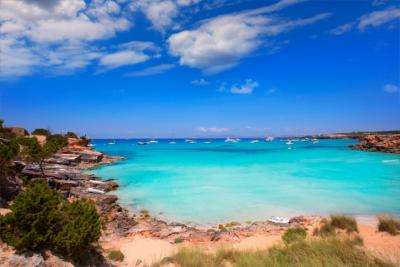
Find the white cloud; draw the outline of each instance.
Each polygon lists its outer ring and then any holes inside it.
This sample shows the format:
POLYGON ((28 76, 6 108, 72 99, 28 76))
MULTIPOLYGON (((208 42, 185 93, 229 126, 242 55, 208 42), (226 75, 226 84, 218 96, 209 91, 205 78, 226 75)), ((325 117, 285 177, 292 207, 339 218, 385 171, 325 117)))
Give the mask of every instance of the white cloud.
POLYGON ((400 92, 400 87, 396 85, 392 84, 388 84, 384 85, 384 86, 383 90, 388 93, 393 93, 400 92))
POLYGON ((380 11, 376 11, 361 17, 358 25, 358 29, 362 31, 369 27, 377 27, 389 22, 400 18, 400 8, 398 8, 390 7, 390 8, 380 11))
POLYGON ((203 78, 199 78, 201 79, 194 80, 191 82, 192 84, 201 86, 208 85, 208 81, 203 78))
MULTIPOLYGON (((132 25, 116 0, 96 0, 87 3, 83 0, 24 0, 1 0, 0 17, 0 42, 2 54, 2 59, 0 63, 0 78, 7 79, 32 74, 39 71, 46 71, 57 74, 67 74, 83 68, 99 59, 104 57, 106 48, 94 45, 93 41, 108 39, 114 36, 118 32, 128 30, 132 25)), ((134 61, 143 56, 135 57, 130 53, 129 61, 134 61)), ((112 65, 112 57, 101 61, 112 65)), ((114 66, 119 65, 114 57, 114 66)))
POLYGON ((332 30, 331 31, 332 34, 337 35, 341 35, 353 29, 353 28, 355 24, 353 23, 348 23, 341 25, 337 27, 332 30))
POLYGON ((148 60, 150 57, 142 52, 140 52, 129 50, 122 50, 124 51, 120 51, 113 53, 105 55, 100 59, 100 65, 104 66, 108 69, 112 69, 120 67, 126 65, 131 65, 143 62, 148 60))
POLYGON ((139 10, 143 12, 148 20, 152 23, 153 28, 158 31, 164 33, 168 29, 173 27, 177 23, 173 20, 180 14, 181 10, 180 8, 184 6, 188 6, 193 4, 197 4, 200 0, 144 0, 138 0, 131 3, 130 8, 135 11, 139 10))
POLYGON ((387 23, 398 20, 400 17, 400 8, 390 7, 384 10, 376 11, 366 14, 362 16, 354 22, 347 23, 339 26, 330 31, 335 35, 340 35, 345 33, 355 28, 356 27, 360 32, 364 31, 368 28, 373 27, 378 27, 387 23))
POLYGON ((259 83, 251 79, 247 79, 244 84, 240 85, 233 85, 231 88, 230 92, 236 94, 251 94, 254 90, 256 88, 259 86, 259 83))
POLYGON ((209 127, 199 127, 195 130, 206 133, 220 133, 229 131, 229 129, 227 128, 210 127, 209 127))
POLYGON ((264 43, 263 37, 268 36, 274 36, 291 30, 298 27, 314 23, 329 16, 330 14, 320 14, 310 18, 294 20, 287 20, 281 19, 275 16, 266 16, 265 13, 272 12, 296 3, 301 1, 288 0, 284 0, 273 5, 262 8, 236 13, 218 16, 204 21, 196 29, 182 31, 171 35, 168 39, 169 51, 172 55, 180 58, 180 64, 191 67, 203 69, 207 73, 216 73, 234 66, 238 64, 241 59, 249 55, 264 43))
POLYGON ((159 65, 158 65, 146 68, 145 69, 133 72, 127 73, 126 76, 140 77, 141 76, 149 76, 163 73, 171 69, 175 68, 175 65, 173 64, 161 64, 159 65))

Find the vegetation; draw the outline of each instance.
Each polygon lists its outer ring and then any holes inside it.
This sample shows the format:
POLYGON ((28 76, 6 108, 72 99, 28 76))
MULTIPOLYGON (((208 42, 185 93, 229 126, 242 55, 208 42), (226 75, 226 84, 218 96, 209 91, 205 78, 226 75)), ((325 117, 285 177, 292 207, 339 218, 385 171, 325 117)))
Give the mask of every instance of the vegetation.
POLYGON ((385 216, 380 216, 382 217, 378 217, 378 230, 381 232, 387 232, 391 234, 392 235, 396 235, 400 233, 400 220, 398 219, 394 219, 393 217, 385 216))
POLYGON ((34 132, 33 130, 31 134, 34 135, 42 135, 47 136, 51 135, 51 133, 49 129, 39 128, 35 129, 34 132))
POLYGON ((43 165, 46 159, 50 158, 50 157, 67 144, 67 141, 65 137, 60 135, 51 135, 48 136, 45 144, 40 145, 38 141, 35 137, 20 137, 16 139, 18 143, 22 148, 21 153, 21 157, 26 161, 38 164, 44 178, 45 175, 43 165))
POLYGON ((306 241, 297 241, 290 245, 284 246, 275 246, 268 250, 264 251, 247 251, 221 250, 216 253, 206 253, 198 249, 184 249, 180 251, 172 257, 166 258, 159 263, 154 265, 154 267, 165 265, 172 262, 182 267, 218 267, 223 266, 246 267, 285 267, 289 266, 308 267, 319 267, 324 266, 335 267, 352 266, 375 267, 389 267, 393 265, 368 254, 350 239, 342 239, 335 237, 328 237, 330 238, 317 239, 306 241))
POLYGON ((0 202, 2 199, 8 201, 17 193, 17 191, 14 185, 15 183, 15 168, 13 168, 13 161, 17 156, 19 152, 19 146, 14 140, 8 141, 0 141, 0 202), (10 187, 14 189, 15 190, 10 190, 10 187))
POLYGON ((318 235, 324 237, 337 234, 336 233, 336 229, 339 229, 344 230, 348 233, 354 232, 358 232, 357 222, 354 218, 342 215, 331 215, 329 219, 323 219, 321 222, 321 226, 318 228, 314 229, 314 235, 318 235))
POLYGON ((65 136, 69 138, 78 138, 78 137, 74 132, 68 131, 70 132, 67 132, 65 136))
POLYGON ((73 259, 79 259, 83 254, 89 250, 92 243, 98 240, 100 236, 101 223, 100 218, 93 203, 87 200, 78 200, 71 203, 66 200, 59 194, 55 191, 51 189, 43 182, 29 182, 25 192, 18 194, 10 208, 11 212, 4 216, 0 216, 0 238, 5 242, 13 246, 19 251, 31 250, 36 251, 47 248, 73 259))
POLYGON ((236 221, 231 221, 233 222, 230 222, 226 224, 225 225, 226 228, 232 228, 230 227, 240 226, 241 224, 240 223, 236 221))
POLYGON ((347 233, 356 232, 358 232, 358 229, 356 220, 354 218, 342 215, 331 215, 330 218, 330 223, 332 226, 333 227, 339 229, 346 230, 347 233))
POLYGON ((183 243, 184 242, 184 238, 180 237, 176 237, 178 238, 175 238, 174 243, 176 244, 183 243))
POLYGON ((285 231, 285 232, 282 237, 282 240, 287 244, 288 244, 299 241, 306 239, 307 233, 305 229, 301 227, 294 227, 296 228, 291 228, 285 231))
POLYGON ((119 250, 112 250, 108 252, 108 258, 114 261, 118 261, 122 262, 124 259, 124 254, 119 250))

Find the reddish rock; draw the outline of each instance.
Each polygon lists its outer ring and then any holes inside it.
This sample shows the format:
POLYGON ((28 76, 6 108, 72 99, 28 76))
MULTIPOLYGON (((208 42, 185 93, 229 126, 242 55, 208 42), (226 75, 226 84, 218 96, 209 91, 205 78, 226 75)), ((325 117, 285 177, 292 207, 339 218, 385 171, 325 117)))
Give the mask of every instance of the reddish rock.
POLYGON ((351 147, 354 149, 366 151, 377 152, 400 153, 400 134, 389 134, 385 135, 368 135, 364 137, 360 140, 360 144, 351 147))

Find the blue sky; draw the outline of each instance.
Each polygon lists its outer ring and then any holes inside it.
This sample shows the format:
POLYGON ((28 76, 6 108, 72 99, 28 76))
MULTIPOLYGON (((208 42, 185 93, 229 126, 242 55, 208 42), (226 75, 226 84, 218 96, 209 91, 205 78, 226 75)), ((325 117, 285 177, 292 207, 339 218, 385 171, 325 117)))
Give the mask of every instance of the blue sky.
POLYGON ((45 126, 56 132, 71 130, 97 138, 246 136, 284 135, 371 130, 400 129, 399 25, 400 13, 400 2, 380 0, 344 1, 320 1, 286 0, 277 1, 223 0, 87 0, 1 0, 0 13, 0 118, 6 119, 6 124, 26 127, 30 130, 45 126))

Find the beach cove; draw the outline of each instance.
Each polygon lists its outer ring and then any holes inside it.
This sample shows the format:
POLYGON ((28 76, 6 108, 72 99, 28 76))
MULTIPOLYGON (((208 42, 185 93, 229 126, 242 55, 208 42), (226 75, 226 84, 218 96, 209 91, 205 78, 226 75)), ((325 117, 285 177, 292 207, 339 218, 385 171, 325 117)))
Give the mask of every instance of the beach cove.
POLYGON ((266 220, 271 216, 324 215, 335 213, 375 215, 385 213, 400 214, 400 158, 399 154, 373 153, 351 150, 348 146, 358 142, 350 139, 329 139, 321 140, 317 143, 297 141, 292 145, 287 145, 285 140, 253 143, 246 139, 238 143, 227 143, 222 139, 198 141, 192 145, 181 140, 176 140, 176 144, 170 144, 170 140, 161 140, 157 143, 144 146, 137 145, 137 140, 115 140, 93 140, 94 148, 107 154, 122 156, 127 159, 116 164, 97 168, 91 172, 102 178, 114 178, 120 184, 120 188, 114 192, 122 205, 136 212, 147 210, 152 216, 168 221, 175 221, 197 225, 205 225, 223 223, 230 221, 244 221, 266 220))

